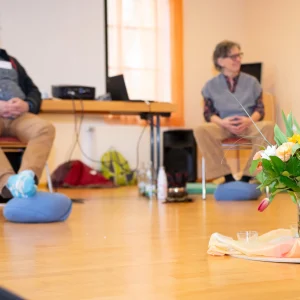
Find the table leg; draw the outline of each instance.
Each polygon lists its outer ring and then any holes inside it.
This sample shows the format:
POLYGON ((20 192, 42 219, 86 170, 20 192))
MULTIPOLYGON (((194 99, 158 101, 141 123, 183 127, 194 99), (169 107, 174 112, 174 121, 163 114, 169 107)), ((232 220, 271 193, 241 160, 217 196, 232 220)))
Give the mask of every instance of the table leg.
POLYGON ((155 168, 154 151, 154 128, 153 115, 149 115, 150 129, 150 159, 152 166, 152 170, 156 169, 155 168))
POLYGON ((160 117, 158 114, 156 117, 156 154, 157 152, 156 161, 156 175, 159 171, 160 165, 161 153, 161 149, 160 130, 160 117))

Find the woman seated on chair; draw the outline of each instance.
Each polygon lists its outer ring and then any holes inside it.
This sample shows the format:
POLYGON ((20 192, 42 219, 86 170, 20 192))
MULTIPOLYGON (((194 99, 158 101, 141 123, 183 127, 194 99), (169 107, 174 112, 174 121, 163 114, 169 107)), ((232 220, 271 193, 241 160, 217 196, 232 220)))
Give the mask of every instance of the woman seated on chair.
POLYGON ((272 143, 274 138, 274 123, 267 121, 263 121, 264 115, 264 105, 262 99, 262 88, 256 78, 240 71, 242 55, 240 44, 230 41, 222 41, 216 47, 213 54, 213 61, 216 68, 220 73, 206 83, 202 91, 204 99, 204 117, 207 123, 201 125, 194 130, 195 139, 200 150, 206 161, 206 174, 207 179, 211 179, 224 176, 226 183, 235 180, 229 167, 224 157, 222 146, 222 140, 232 137, 243 137, 251 140, 253 147, 252 153, 243 172, 241 181, 248 182, 251 178, 249 171, 251 164, 252 158, 261 146, 265 146, 265 142, 240 104, 245 108, 252 119, 268 140, 272 143))
POLYGON ((26 72, 22 65, 14 58, 8 55, 5 50, 0 49, 0 135, 16 137, 23 143, 27 144, 22 160, 21 166, 18 175, 15 175, 12 167, 1 148, 0 151, 0 191, 2 198, 8 199, 13 197, 29 197, 34 195, 36 191, 36 186, 44 168, 54 140, 55 134, 54 126, 45 120, 37 116, 40 110, 41 102, 41 96, 38 89, 26 72))

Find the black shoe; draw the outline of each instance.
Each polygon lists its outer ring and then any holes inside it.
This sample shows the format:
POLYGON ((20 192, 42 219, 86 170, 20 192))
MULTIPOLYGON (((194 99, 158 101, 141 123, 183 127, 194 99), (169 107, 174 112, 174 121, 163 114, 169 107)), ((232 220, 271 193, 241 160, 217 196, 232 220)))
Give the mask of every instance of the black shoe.
POLYGON ((249 182, 252 178, 252 177, 244 175, 243 175, 241 179, 239 180, 243 182, 249 183, 249 182))
POLYGON ((225 182, 223 183, 227 183, 235 181, 235 180, 232 174, 228 174, 224 176, 225 178, 225 182))
POLYGON ((11 193, 6 186, 2 189, 2 191, 0 195, 0 203, 6 203, 13 198, 12 194, 11 193))

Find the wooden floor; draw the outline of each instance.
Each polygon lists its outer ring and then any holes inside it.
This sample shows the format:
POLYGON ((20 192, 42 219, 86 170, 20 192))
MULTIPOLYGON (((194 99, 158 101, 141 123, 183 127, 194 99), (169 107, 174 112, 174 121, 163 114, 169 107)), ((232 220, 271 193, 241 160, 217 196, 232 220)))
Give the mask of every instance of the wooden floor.
POLYGON ((89 190, 65 191, 69 196, 86 198, 85 203, 74 203, 72 215, 65 223, 30 225, 23 225, 8 223, 1 216, 0 257, 0 285, 28 299, 38 300, 69 299, 156 299, 197 300, 204 299, 300 299, 300 265, 253 262, 227 257, 211 257, 206 254, 209 237, 214 231, 233 236, 240 230, 256 230, 262 233, 280 227, 287 227, 296 221, 296 208, 286 195, 278 196, 264 214, 257 211, 258 201, 240 202, 217 202, 210 196, 205 202, 199 197, 192 203, 159 205, 154 201, 138 198, 135 188, 121 188, 108 190, 89 190))

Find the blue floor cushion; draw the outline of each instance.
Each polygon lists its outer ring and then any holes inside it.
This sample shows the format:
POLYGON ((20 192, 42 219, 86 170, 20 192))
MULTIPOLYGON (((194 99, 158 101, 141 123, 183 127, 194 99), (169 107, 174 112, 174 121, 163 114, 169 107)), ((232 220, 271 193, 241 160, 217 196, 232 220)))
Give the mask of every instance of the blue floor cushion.
POLYGON ((4 216, 8 221, 20 223, 41 223, 58 222, 65 221, 71 213, 72 205, 72 201, 66 196, 62 194, 58 193, 41 192, 37 192, 33 197, 25 198, 14 198, 9 201, 5 206, 3 212, 4 216))
POLYGON ((216 200, 222 200, 226 201, 235 200, 256 200, 260 197, 261 193, 261 192, 258 188, 257 190, 258 185, 256 184, 243 182, 241 181, 235 181, 227 183, 221 184, 220 184, 215 191, 214 196, 216 200))

